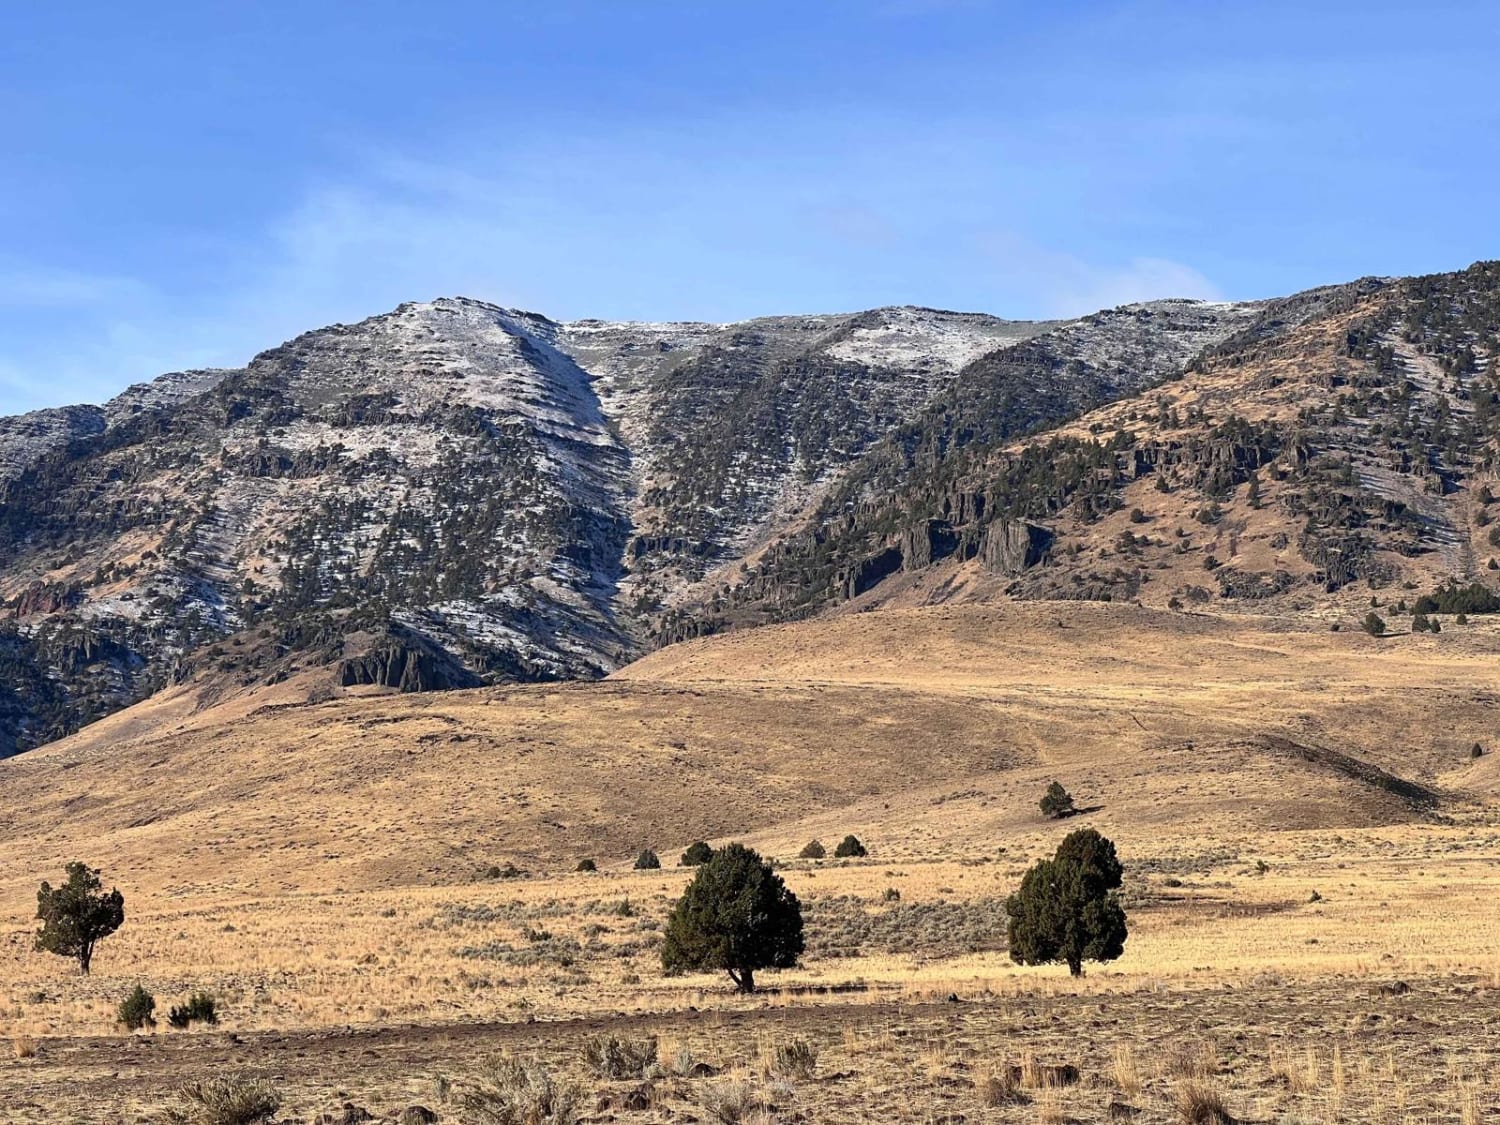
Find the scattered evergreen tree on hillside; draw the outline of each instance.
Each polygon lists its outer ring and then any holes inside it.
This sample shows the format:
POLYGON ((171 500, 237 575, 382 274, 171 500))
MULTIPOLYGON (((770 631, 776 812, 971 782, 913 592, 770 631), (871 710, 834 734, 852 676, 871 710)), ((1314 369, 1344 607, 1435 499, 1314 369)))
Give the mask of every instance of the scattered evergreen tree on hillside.
POLYGON ((867 850, 860 840, 854 834, 848 834, 837 846, 834 853, 836 858, 860 858, 867 856, 867 850))
POLYGON ((89 974, 97 942, 117 931, 124 921, 124 899, 118 888, 104 894, 99 872, 80 862, 67 864, 68 882, 54 889, 45 880, 39 888, 37 918, 42 924, 36 936, 36 950, 77 959, 83 976, 89 974))
POLYGON ((1062 785, 1054 779, 1039 802, 1042 813, 1049 818, 1056 819, 1071 815, 1075 810, 1074 800, 1062 785))
POLYGON ((662 948, 662 966, 670 976, 683 972, 725 970, 741 992, 754 992, 754 973, 762 968, 793 968, 804 948, 803 921, 799 901, 757 852, 736 842, 719 849, 700 868, 669 917, 662 948))
POLYGON ((1019 890, 1008 898, 1010 956, 1019 964, 1067 963, 1072 976, 1082 975, 1084 960, 1105 961, 1120 957, 1127 937, 1126 916, 1115 895, 1124 874, 1113 843, 1093 829, 1080 829, 1066 837, 1051 860, 1041 860, 1027 872, 1019 890))
POLYGON ((127 1030, 133 1031, 154 1025, 155 998, 138 983, 121 1004, 118 1010, 118 1016, 121 1023, 127 1030))
POLYGON ((682 854, 679 861, 679 866, 698 866, 708 861, 714 852, 711 847, 706 841, 697 841, 689 846, 682 854))

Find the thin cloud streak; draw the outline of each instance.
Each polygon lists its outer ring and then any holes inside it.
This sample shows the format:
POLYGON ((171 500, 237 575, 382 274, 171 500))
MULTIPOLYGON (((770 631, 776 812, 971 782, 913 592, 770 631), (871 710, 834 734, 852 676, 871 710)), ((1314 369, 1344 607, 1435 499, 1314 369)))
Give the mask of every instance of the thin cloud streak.
POLYGON ((140 279, 83 275, 12 262, 0 274, 0 302, 19 309, 22 295, 68 326, 26 354, 0 354, 0 413, 110 396, 128 385, 173 369, 237 365, 301 332, 381 313, 403 301, 464 294, 565 319, 581 316, 726 320, 773 313, 848 311, 890 303, 941 304, 1017 317, 1060 317, 1162 296, 1218 298, 1221 290, 1195 266, 1165 257, 1140 256, 1102 263, 976 226, 989 204, 923 168, 875 193, 851 194, 815 160, 797 176, 758 174, 747 157, 714 168, 657 152, 631 166, 628 140, 613 148, 585 141, 578 148, 600 167, 617 170, 620 186, 558 182, 558 152, 550 147, 495 163, 375 156, 358 175, 317 183, 250 238, 220 248, 220 286, 210 295, 165 292, 140 279), (762 285, 716 286, 706 277, 755 276, 762 285), (756 197, 760 210, 732 213, 744 195, 756 197), (642 278, 644 296, 621 279, 642 278))

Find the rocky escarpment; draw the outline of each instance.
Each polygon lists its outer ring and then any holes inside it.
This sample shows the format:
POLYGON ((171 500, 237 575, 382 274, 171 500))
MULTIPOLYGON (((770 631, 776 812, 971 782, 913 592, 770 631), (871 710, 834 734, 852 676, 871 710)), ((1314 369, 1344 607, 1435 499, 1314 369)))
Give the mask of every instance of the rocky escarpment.
MULTIPOLYGON (((1392 281, 1369 280, 1266 303, 1150 387, 1060 422, 1050 434, 1030 435, 1013 414, 1020 387, 1052 387, 1048 374, 1095 380, 1087 393, 1103 400, 1115 389, 1084 364, 1058 354, 1058 338, 1082 331, 1075 325, 980 361, 983 370, 1031 364, 1039 374, 990 393, 983 378, 962 378, 919 416, 854 463, 831 493, 749 567, 663 623, 667 638, 810 614, 852 599, 968 597, 1135 599, 1172 606, 1249 603, 1303 613, 1318 606, 1359 619, 1372 604, 1410 612, 1400 589, 1431 589, 1451 578, 1492 583, 1500 571, 1495 473, 1500 456, 1500 267, 1484 262, 1462 273, 1392 281), (930 570, 942 578, 912 583, 930 570)), ((1048 403, 1034 391, 1019 418, 1048 416, 1048 403)))
POLYGON ((243 688, 322 669, 325 690, 407 690, 600 676, 653 645, 700 633, 904 598, 1128 598, 1166 605, 1241 604, 1302 612, 1500 572, 1495 440, 1500 430, 1500 274, 1484 264, 1455 275, 1349 284, 1259 303, 1156 301, 1056 324, 902 307, 845 315, 768 318, 731 325, 558 322, 461 298, 435 301, 302 335, 237 369, 168 375, 107 403, 0 420, 0 755, 38 744, 184 678, 243 688))
POLYGON ((955 374, 959 360, 1043 330, 977 315, 901 309, 849 316, 769 318, 740 325, 560 325, 540 316, 458 299, 408 305, 358 324, 320 329, 260 355, 243 369, 177 373, 131 389, 109 403, 0 420, 0 601, 4 601, 4 752, 46 740, 187 676, 244 686, 320 666, 341 686, 419 690, 501 680, 545 680, 600 676, 643 649, 651 607, 766 534, 803 491, 817 488, 955 374))
MULTIPOLYGON (((1006 441, 1077 417, 1089 408, 1130 395, 1180 374, 1195 356, 1253 323, 1263 312, 1259 305, 1166 301, 1105 312, 1049 330, 972 361, 916 414, 857 458, 805 516, 804 523, 763 551, 752 569, 697 601, 661 615, 661 635, 670 640, 734 623, 803 615, 871 588, 882 577, 954 555, 967 559, 982 556, 998 570, 1019 571, 1045 554, 1029 542, 1047 537, 1044 528, 1029 533, 1018 564, 1013 543, 1002 529, 989 533, 989 523, 1009 520, 1034 521, 1054 513, 1058 490, 1077 489, 1044 480, 1056 465, 1034 465, 1031 457, 992 466, 1013 479, 997 489, 978 468, 1006 441), (924 545, 901 539, 935 523, 938 534, 924 545)), ((1103 460, 1078 471, 1098 473, 1103 460)))
POLYGON ((397 631, 373 638, 353 638, 355 644, 346 646, 346 654, 339 659, 335 669, 335 680, 340 687, 372 686, 393 688, 402 692, 419 692, 480 686, 482 679, 442 650, 407 631, 397 631), (362 651, 349 652, 351 647, 362 651))
MULTIPOLYGON (((416 657, 353 666, 352 677, 409 687, 475 683, 488 676, 559 678, 599 675, 630 648, 612 608, 628 535, 628 453, 610 430, 585 372, 549 343, 551 322, 470 301, 410 305, 362 324, 321 329, 260 355, 243 370, 180 375, 123 394, 62 438, 52 429, 10 458, 21 470, 0 483, 0 589, 11 607, 9 659, 28 691, 8 704, 12 744, 31 744, 155 690, 203 662, 190 657, 215 641, 254 628, 286 631, 324 614, 334 632, 362 625, 344 619, 352 612, 386 618, 419 642, 416 657), (80 655, 69 638, 94 638, 80 655)), ((338 655, 321 637, 318 651, 338 655)))
POLYGON ((774 317, 722 326, 696 324, 634 325, 587 321, 561 326, 556 343, 592 372, 596 390, 632 452, 634 535, 624 591, 631 604, 648 613, 672 604, 704 576, 774 536, 781 522, 895 426, 912 418, 974 359, 1021 343, 1057 325, 902 306, 840 316, 774 317))

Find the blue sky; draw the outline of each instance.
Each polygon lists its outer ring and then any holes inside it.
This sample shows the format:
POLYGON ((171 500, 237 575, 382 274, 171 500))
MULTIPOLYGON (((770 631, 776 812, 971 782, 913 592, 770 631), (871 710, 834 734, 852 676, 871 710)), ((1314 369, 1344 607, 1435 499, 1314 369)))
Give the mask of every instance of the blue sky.
POLYGON ((1025 317, 1061 315, 1158 295, 1259 297, 1359 276, 1439 271, 1500 255, 1500 6, 1484 3, 1008 3, 967 0, 400 2, 150 0, 147 4, 72 2, 7 6, 0 65, 0 414, 103 397, 172 368, 236 364, 302 330, 381 312, 404 300, 463 293, 566 318, 714 319, 914 303, 1025 317))

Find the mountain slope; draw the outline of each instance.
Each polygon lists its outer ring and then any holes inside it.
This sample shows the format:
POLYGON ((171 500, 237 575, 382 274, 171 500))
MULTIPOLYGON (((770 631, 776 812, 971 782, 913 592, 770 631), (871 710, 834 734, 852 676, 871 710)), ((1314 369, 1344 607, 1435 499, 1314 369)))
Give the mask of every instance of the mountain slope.
MULTIPOLYGON (((57 737, 169 684, 191 681, 211 699, 308 676, 309 691, 404 690, 601 676, 664 641, 853 607, 1019 598, 1118 600, 1320 614, 1355 626, 1372 600, 1393 619, 1448 579, 1486 583, 1500 537, 1491 525, 1499 391, 1500 269, 1485 263, 1453 275, 1351 283, 1261 302, 1157 301, 1050 324, 908 307, 717 325, 555 321, 466 299, 443 299, 308 333, 235 370, 174 373, 107 403, 0 420, 0 756, 57 737)), ((1489 608, 1482 586, 1438 608, 1489 608)))
MULTIPOLYGON (((1370 280, 1265 303, 1248 320, 1159 381, 1112 401, 1034 435, 1012 417, 1013 386, 1052 387, 1049 378, 1013 378, 995 395, 981 378, 961 379, 916 419, 854 463, 837 489, 803 513, 800 524, 745 571, 678 614, 665 631, 672 636, 807 615, 839 604, 921 603, 970 598, 1140 599, 1156 605, 1246 605, 1297 613, 1316 611, 1355 624, 1371 606, 1383 609, 1403 631, 1421 596, 1431 595, 1442 613, 1498 608, 1491 586, 1500 545, 1493 523, 1500 430, 1500 267, 1483 263, 1461 273, 1386 282, 1370 280), (1451 581, 1482 586, 1461 597, 1436 593, 1451 581)), ((978 362, 979 368, 1025 364, 1056 371, 1061 361, 1051 342, 1070 328, 978 362)), ((1047 405, 1032 400, 1019 419, 1047 414, 1047 405)))
MULTIPOLYGON (((447 687, 494 675, 532 679, 592 675, 613 662, 622 642, 610 608, 624 547, 628 454, 610 432, 584 372, 548 342, 545 322, 471 301, 404 306, 388 316, 308 334, 181 394, 134 390, 106 408, 107 426, 66 443, 51 442, 0 489, 0 561, 17 624, 5 639, 12 668, 39 667, 62 700, 43 700, 81 720, 145 694, 180 673, 184 661, 215 640, 257 625, 265 658, 310 649, 319 660, 341 659, 342 682, 447 687)), ((229 675, 261 674, 231 654, 217 653, 229 675)), ((70 721, 42 712, 47 729, 24 734, 32 742, 70 721)))
POLYGON ((0 638, 0 755, 47 740, 187 676, 240 686, 287 677, 312 664, 332 667, 335 686, 413 689, 600 676, 643 647, 642 606, 725 560, 788 505, 775 497, 814 485, 919 406, 953 371, 947 358, 1005 345, 1041 328, 930 310, 885 310, 861 316, 776 318, 736 326, 557 324, 539 316, 453 298, 408 306, 357 324, 309 332, 236 370, 177 373, 129 390, 111 403, 0 420, 0 592, 10 616, 0 638), (872 368, 859 357, 925 354, 932 339, 936 356, 905 367, 872 368), (625 565, 642 574, 663 563, 669 574, 637 590, 625 565))

